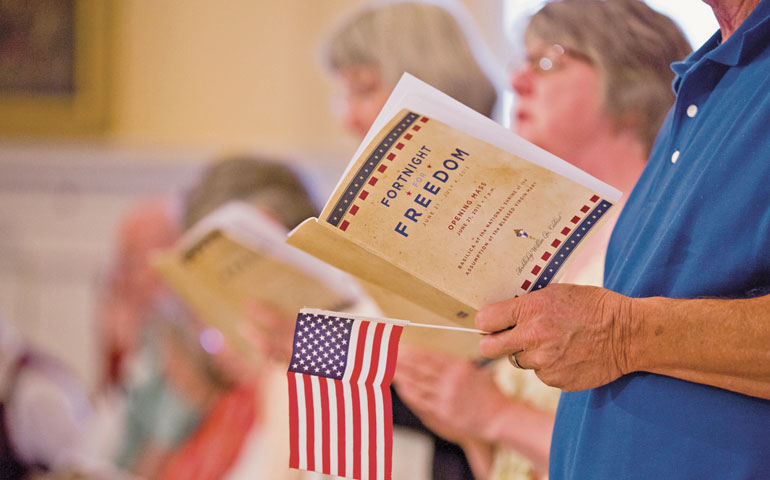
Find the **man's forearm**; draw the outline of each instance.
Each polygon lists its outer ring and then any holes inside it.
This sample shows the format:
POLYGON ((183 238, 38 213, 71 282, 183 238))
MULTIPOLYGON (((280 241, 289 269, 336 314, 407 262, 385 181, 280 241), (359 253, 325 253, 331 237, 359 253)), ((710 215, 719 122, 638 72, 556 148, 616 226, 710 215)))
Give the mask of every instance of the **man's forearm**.
POLYGON ((680 300, 657 297, 630 300, 629 318, 621 320, 625 347, 625 371, 644 371, 657 373, 763 398, 770 399, 770 295, 753 299, 735 300, 702 299, 692 300, 680 300))

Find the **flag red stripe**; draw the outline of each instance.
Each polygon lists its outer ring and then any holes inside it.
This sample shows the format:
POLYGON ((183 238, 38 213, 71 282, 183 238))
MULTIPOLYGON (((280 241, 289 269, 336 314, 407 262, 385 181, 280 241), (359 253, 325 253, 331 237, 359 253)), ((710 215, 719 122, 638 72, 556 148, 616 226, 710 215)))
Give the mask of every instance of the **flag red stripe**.
POLYGON ((361 322, 359 328, 358 337, 355 354, 354 368, 350 378, 351 385, 353 418, 353 478, 361 478, 361 446, 362 442, 361 435, 361 410, 360 397, 357 383, 361 372, 365 347, 366 334, 369 324, 368 322, 361 322))
POLYGON ((327 474, 331 474, 330 455, 330 410, 328 391, 327 378, 323 377, 319 377, 319 381, 322 412, 322 436, 323 440, 322 445, 322 463, 323 473, 327 474))
POLYGON ((306 421, 306 433, 307 443, 306 447, 307 453, 307 469, 313 471, 315 470, 315 458, 314 419, 313 396, 310 376, 306 375, 302 375, 302 379, 304 383, 305 395, 306 421))
POLYGON ((387 366, 384 378, 382 383, 383 385, 392 383, 397 361, 399 340, 403 330, 403 326, 394 326, 391 331, 388 348, 387 366))
POLYGON ((370 365, 369 375, 366 382, 366 389, 368 401, 369 439, 369 478, 373 479, 377 478, 377 428, 378 420, 373 383, 377 374, 382 346, 382 340, 385 324, 379 323, 375 326, 374 338, 372 344, 372 353, 370 365))
POLYGON ((336 390, 337 412, 337 421, 338 465, 338 476, 346 476, 345 466, 346 464, 346 446, 345 442, 346 432, 346 422, 345 424, 346 411, 345 407, 343 386, 342 382, 338 380, 334 380, 334 385, 336 390))
POLYGON ((359 392, 357 383, 356 384, 351 385, 351 394, 352 410, 353 434, 352 438, 353 444, 352 452, 353 458, 353 471, 351 476, 360 480, 361 476, 361 409, 359 392))
POLYGON ((380 387, 383 395, 384 417, 384 479, 390 479, 392 475, 392 450, 393 446, 392 399, 390 387, 395 370, 398 352, 398 346, 403 327, 399 326, 393 326, 391 333, 388 348, 387 367, 383 381, 380 387))
POLYGON ((295 373, 290 371, 287 374, 289 393, 289 421, 290 443, 290 456, 289 463, 290 468, 299 468, 299 445, 298 404, 295 373))

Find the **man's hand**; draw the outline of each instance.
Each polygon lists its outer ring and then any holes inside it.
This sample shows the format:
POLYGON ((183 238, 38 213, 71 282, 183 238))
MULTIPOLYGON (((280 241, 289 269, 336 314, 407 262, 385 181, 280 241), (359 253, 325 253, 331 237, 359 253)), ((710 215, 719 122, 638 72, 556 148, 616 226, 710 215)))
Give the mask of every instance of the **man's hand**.
POLYGON ((533 369, 543 382, 566 391, 582 390, 602 386, 631 371, 628 358, 628 349, 631 336, 630 299, 605 289, 563 284, 554 284, 544 289, 516 298, 485 306, 475 316, 476 328, 495 333, 481 338, 481 351, 485 356, 494 357, 515 353, 517 362, 524 368, 533 369))

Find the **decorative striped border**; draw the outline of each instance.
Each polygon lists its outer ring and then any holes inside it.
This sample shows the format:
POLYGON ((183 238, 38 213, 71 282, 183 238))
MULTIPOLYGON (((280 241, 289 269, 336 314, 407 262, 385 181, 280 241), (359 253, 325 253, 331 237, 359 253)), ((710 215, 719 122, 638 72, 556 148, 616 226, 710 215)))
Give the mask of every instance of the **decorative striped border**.
POLYGON ((351 221, 342 219, 348 214, 354 216, 360 208, 352 203, 358 198, 365 200, 369 193, 366 189, 366 185, 374 186, 378 180, 375 172, 384 173, 389 165, 381 162, 385 159, 391 161, 397 156, 395 151, 387 153, 389 149, 402 150, 405 144, 400 140, 409 141, 412 137, 411 133, 405 133, 411 125, 413 131, 419 131, 420 125, 412 125, 419 119, 424 123, 428 121, 428 117, 421 117, 418 113, 408 112, 397 125, 392 128, 385 137, 373 151, 357 172, 356 175, 346 187, 335 207, 326 219, 328 223, 345 231, 348 227, 351 221))
POLYGON ((551 242, 550 247, 558 250, 552 251, 547 251, 541 256, 540 260, 547 262, 544 267, 538 264, 533 267, 531 274, 537 276, 534 282, 530 280, 524 281, 520 288, 526 291, 540 289, 548 285, 580 241, 596 224, 612 205, 609 201, 603 199, 599 202, 600 198, 597 194, 590 198, 590 203, 597 204, 592 211, 590 205, 584 205, 579 211, 586 215, 581 219, 577 214, 569 221, 577 226, 573 228, 564 227, 560 233, 562 239, 557 238, 551 242))

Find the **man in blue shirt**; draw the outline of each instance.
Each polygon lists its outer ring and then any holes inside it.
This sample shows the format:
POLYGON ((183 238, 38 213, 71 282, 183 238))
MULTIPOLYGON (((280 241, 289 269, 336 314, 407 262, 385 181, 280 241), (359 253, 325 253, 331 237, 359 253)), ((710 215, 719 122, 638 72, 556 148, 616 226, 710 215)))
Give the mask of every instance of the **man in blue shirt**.
POLYGON ((476 316, 476 326, 487 331, 500 331, 515 324, 516 328, 484 337, 481 351, 488 356, 508 355, 520 367, 534 369, 542 381, 565 390, 557 414, 551 453, 550 478, 770 478, 770 254, 770 119, 770 0, 708 0, 722 30, 683 62, 673 64, 677 100, 658 137, 648 165, 620 216, 608 252, 604 289, 556 284, 534 293, 485 307, 476 316))

